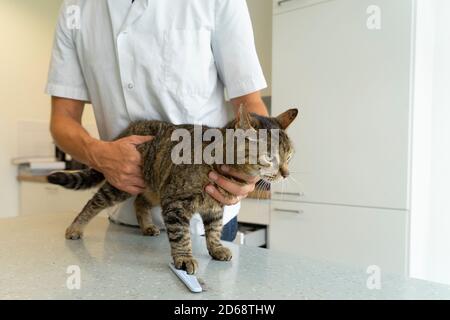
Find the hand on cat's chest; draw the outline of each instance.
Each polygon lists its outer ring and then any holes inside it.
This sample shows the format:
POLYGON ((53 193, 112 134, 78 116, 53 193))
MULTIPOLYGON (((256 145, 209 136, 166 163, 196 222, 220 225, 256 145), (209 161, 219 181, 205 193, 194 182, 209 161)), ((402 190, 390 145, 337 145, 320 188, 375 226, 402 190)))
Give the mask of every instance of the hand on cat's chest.
POLYGON ((220 174, 214 171, 210 172, 208 176, 211 182, 206 188, 207 193, 209 194, 220 203, 226 205, 233 205, 239 202, 248 196, 248 194, 254 191, 258 177, 249 176, 227 166, 222 166, 221 170, 226 176, 220 174))

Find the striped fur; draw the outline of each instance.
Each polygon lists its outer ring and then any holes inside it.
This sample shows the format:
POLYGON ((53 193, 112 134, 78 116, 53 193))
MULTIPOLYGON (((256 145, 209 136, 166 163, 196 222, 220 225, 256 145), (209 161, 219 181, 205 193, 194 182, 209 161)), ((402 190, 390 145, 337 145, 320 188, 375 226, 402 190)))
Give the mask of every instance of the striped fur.
MULTIPOLYGON (((190 274, 196 273, 198 264, 193 256, 189 228, 189 221, 197 211, 202 217, 205 229, 206 242, 209 253, 216 260, 227 261, 232 258, 231 251, 223 245, 221 241, 223 205, 208 195, 205 191, 205 187, 211 183, 207 175, 213 170, 220 172, 219 165, 195 164, 190 165, 184 164, 176 165, 171 160, 171 150, 178 142, 171 141, 172 132, 178 128, 186 129, 193 135, 194 125, 175 125, 158 121, 139 121, 131 124, 118 138, 131 135, 154 136, 153 140, 138 147, 143 159, 143 176, 147 186, 146 192, 135 199, 135 212, 143 235, 154 236, 159 235, 159 229, 153 224, 150 210, 152 206, 161 205, 164 220, 175 266, 180 269, 184 269, 190 274)), ((66 239, 80 239, 88 222, 104 209, 129 199, 131 195, 119 190, 105 182, 94 196, 85 206, 81 212, 66 231, 66 239)), ((279 129, 283 130, 296 118, 297 110, 291 110, 277 118, 269 118, 246 113, 241 109, 240 117, 222 129, 239 127, 244 123, 258 129, 279 129)), ((48 177, 49 182, 73 189, 83 189, 91 187, 102 182, 104 178, 102 174, 94 170, 86 170, 72 173, 57 172, 48 177)), ((287 163, 293 151, 290 141, 285 133, 281 130, 280 139, 279 157, 283 170, 287 171, 287 163)), ((231 165, 235 170, 252 175, 260 175, 261 166, 253 164, 231 165)), ((276 181, 279 177, 287 175, 280 170, 265 178, 271 181, 276 181)), ((216 186, 223 196, 230 198, 235 197, 218 186, 216 186)), ((227 177, 231 180, 240 183, 231 177, 227 177)))
POLYGON ((75 190, 81 190, 90 189, 95 187, 104 181, 104 175, 101 173, 93 169, 86 169, 88 170, 68 171, 63 171, 55 172, 46 177, 49 183, 59 185, 65 188, 75 190))

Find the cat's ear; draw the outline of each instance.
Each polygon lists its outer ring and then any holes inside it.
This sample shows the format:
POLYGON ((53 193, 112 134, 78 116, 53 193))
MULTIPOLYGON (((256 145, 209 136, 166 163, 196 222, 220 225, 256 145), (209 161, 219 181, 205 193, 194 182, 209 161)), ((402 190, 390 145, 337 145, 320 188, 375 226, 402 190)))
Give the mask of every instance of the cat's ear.
POLYGON ((276 119, 280 125, 283 130, 287 129, 296 118, 298 114, 298 109, 291 109, 287 111, 276 117, 276 119))
POLYGON ((241 129, 246 130, 253 129, 252 125, 251 124, 251 118, 250 114, 247 110, 246 106, 243 104, 241 104, 238 111, 236 125, 236 129, 241 129))

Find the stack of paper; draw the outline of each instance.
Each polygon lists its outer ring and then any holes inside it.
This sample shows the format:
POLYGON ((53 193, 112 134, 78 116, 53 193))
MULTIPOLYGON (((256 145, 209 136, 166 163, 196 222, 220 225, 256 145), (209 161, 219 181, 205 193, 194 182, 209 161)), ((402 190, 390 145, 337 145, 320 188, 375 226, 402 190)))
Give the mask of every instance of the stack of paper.
POLYGON ((21 158, 16 158, 12 160, 12 164, 17 165, 25 166, 29 168, 29 170, 34 171, 42 171, 63 170, 66 168, 66 163, 62 161, 57 161, 57 159, 53 157, 38 157, 34 158, 26 157, 19 157, 21 158))

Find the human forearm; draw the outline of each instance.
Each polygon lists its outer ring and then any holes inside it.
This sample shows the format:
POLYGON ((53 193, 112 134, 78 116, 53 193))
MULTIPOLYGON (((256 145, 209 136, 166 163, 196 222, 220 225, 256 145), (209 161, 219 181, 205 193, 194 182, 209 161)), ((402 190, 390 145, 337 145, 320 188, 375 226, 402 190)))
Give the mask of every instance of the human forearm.
POLYGON ((130 136, 117 140, 111 142, 101 141, 91 137, 81 124, 81 119, 84 107, 84 103, 80 101, 53 97, 52 105, 51 131, 57 145, 77 160, 103 173, 107 181, 117 188, 131 194, 139 194, 145 190, 145 184, 142 177, 142 172, 141 165, 142 161, 141 156, 135 147, 141 144, 150 141, 153 137, 130 136))
POLYGON ((55 117, 56 124, 52 125, 51 131, 54 139, 59 148, 63 150, 75 159, 80 162, 92 167, 93 165, 92 154, 91 149, 95 148, 94 145, 100 143, 100 141, 92 138, 82 126, 74 121, 66 118, 55 117))
POLYGON ((51 132, 56 144, 63 150, 78 161, 90 166, 94 166, 92 155, 92 150, 100 141, 90 136, 88 132, 81 126, 81 119, 84 107, 84 103, 80 101, 56 98, 52 98, 51 132))
POLYGON ((240 105, 244 105, 247 109, 250 112, 258 114, 264 116, 269 116, 269 114, 266 106, 261 97, 261 95, 259 91, 240 97, 231 100, 232 103, 235 108, 236 113, 236 115, 240 106, 240 105))

